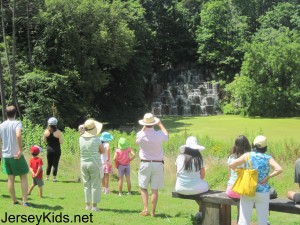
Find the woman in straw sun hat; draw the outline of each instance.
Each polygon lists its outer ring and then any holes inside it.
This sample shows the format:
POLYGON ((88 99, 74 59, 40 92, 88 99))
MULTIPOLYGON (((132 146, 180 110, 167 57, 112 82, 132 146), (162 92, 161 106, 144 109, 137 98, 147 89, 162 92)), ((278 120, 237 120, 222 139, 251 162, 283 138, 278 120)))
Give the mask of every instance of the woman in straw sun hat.
POLYGON ((138 174, 139 184, 141 190, 141 194, 144 208, 140 214, 143 216, 149 215, 148 210, 148 189, 149 184, 152 191, 151 201, 152 203, 151 216, 155 217, 155 213, 158 197, 158 189, 162 188, 164 184, 164 154, 162 144, 168 140, 168 133, 167 131, 159 119, 150 113, 146 113, 143 119, 139 120, 139 124, 144 127, 137 133, 136 142, 140 148, 139 153, 139 157, 141 161, 138 174), (156 125, 161 129, 157 131, 154 130, 154 125, 156 125))
POLYGON ((97 206, 101 199, 101 180, 103 176, 103 169, 100 154, 104 154, 105 150, 98 136, 102 129, 102 123, 99 122, 92 119, 87 119, 84 124, 84 133, 80 136, 79 140, 80 152, 80 161, 81 175, 84 188, 85 201, 86 205, 86 210, 100 211, 97 206))

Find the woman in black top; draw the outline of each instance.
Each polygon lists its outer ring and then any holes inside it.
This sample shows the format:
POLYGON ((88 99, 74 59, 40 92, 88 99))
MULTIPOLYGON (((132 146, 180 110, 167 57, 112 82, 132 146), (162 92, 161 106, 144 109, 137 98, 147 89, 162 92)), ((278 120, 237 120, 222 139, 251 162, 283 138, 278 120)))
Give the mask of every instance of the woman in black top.
POLYGON ((51 172, 52 166, 53 168, 53 172, 52 170, 53 176, 53 182, 57 181, 56 177, 57 175, 58 166, 61 154, 61 146, 60 146, 63 142, 62 132, 61 131, 57 129, 57 120, 55 117, 51 117, 48 121, 48 126, 45 131, 43 136, 43 140, 48 143, 47 144, 47 163, 46 176, 46 180, 49 180, 49 176, 51 172))

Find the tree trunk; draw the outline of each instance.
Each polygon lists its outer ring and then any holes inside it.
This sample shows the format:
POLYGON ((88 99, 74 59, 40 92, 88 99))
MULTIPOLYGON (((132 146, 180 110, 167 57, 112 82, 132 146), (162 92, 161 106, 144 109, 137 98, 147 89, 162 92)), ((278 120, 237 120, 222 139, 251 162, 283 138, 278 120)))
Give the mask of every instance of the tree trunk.
POLYGON ((4 88, 3 72, 2 62, 1 61, 1 56, 0 58, 0 95, 2 106, 2 121, 5 121, 6 119, 5 109, 6 105, 5 93, 4 88))
POLYGON ((15 26, 16 17, 15 13, 16 9, 16 0, 13 0, 12 15, 12 38, 13 42, 12 51, 12 65, 11 69, 12 90, 13 103, 16 107, 20 117, 21 117, 21 113, 19 109, 16 92, 16 24, 15 26))
POLYGON ((3 0, 1 0, 1 16, 2 14, 1 18, 2 30, 3 40, 5 51, 6 58, 8 67, 9 74, 11 74, 11 68, 10 61, 9 52, 6 39, 5 24, 5 12, 3 6, 3 0))
POLYGON ((32 64, 32 58, 31 45, 30 28, 30 23, 29 8, 29 4, 30 4, 28 0, 26 2, 26 14, 27 18, 26 21, 27 37, 28 54, 28 62, 31 69, 32 69, 33 65, 32 64))

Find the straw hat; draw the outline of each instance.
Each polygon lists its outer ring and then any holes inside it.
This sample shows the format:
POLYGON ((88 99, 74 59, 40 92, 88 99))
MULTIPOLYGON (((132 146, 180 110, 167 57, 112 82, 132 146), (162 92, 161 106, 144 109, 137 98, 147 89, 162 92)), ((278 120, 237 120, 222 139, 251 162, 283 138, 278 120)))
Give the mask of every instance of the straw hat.
POLYGON ((151 113, 146 113, 144 116, 143 120, 139 120, 139 124, 146 126, 151 126, 157 124, 160 120, 151 113))
POLYGON ((99 122, 92 119, 87 119, 89 120, 86 120, 84 124, 84 128, 85 132, 81 135, 84 137, 90 137, 97 136, 101 132, 103 124, 99 122))

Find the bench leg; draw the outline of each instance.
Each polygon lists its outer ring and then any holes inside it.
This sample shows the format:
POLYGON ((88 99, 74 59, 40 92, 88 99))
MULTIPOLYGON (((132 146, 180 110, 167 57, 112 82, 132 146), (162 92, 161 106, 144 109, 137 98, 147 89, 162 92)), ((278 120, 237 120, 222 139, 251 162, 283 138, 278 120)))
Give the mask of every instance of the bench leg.
POLYGON ((231 206, 229 205, 222 205, 211 203, 202 203, 202 207, 203 219, 202 225, 231 225, 231 206))
POLYGON ((231 206, 229 205, 220 205, 220 225, 231 225, 231 206))

